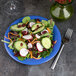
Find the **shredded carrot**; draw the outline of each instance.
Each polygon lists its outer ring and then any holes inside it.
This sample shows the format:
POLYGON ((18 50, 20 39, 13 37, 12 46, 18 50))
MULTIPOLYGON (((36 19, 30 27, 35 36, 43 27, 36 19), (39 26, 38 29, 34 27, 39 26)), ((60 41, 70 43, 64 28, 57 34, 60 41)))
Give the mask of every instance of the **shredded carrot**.
POLYGON ((39 21, 37 21, 37 23, 42 23, 39 21))
POLYGON ((17 34, 15 34, 11 32, 8 33, 16 36, 20 36, 17 34))
POLYGON ((30 52, 31 58, 33 58, 33 56, 32 51, 29 51, 28 49, 29 54, 30 52))
POLYGON ((40 43, 40 41, 36 41, 34 42, 32 43, 34 44, 38 42, 40 43))
POLYGON ((31 43, 33 44, 36 39, 37 41, 37 38, 35 38, 31 43))
POLYGON ((31 58, 33 58, 32 51, 29 51, 29 52, 31 56, 31 58))
POLYGON ((12 40, 11 39, 6 37, 7 36, 4 36, 5 38, 10 40, 12 43, 12 40))
POLYGON ((28 50, 31 56, 31 58, 37 59, 41 59, 41 57, 39 58, 34 57, 32 53, 33 52, 28 50))
POLYGON ((10 39, 5 36, 4 37, 7 39, 10 39))
POLYGON ((21 38, 17 39, 23 41, 25 41, 21 38))
POLYGON ((8 34, 8 38, 10 38, 9 33, 8 34))
POLYGON ((37 58, 33 56, 34 59, 41 59, 41 57, 39 58, 37 58))
POLYGON ((58 40, 54 41, 54 44, 58 43, 57 42, 57 41, 58 40))
POLYGON ((30 40, 27 41, 30 43, 30 40))
POLYGON ((47 29, 50 34, 51 32, 51 31, 48 27, 47 29))

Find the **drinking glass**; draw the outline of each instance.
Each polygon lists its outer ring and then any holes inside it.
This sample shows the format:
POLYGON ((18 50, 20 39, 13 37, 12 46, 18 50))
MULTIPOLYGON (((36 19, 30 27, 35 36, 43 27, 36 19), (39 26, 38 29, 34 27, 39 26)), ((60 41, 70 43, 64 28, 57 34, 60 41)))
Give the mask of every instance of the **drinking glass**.
POLYGON ((20 2, 16 0, 9 0, 4 4, 3 9, 3 11, 8 14, 11 15, 16 15, 20 13, 21 13, 22 6, 21 2, 20 2))

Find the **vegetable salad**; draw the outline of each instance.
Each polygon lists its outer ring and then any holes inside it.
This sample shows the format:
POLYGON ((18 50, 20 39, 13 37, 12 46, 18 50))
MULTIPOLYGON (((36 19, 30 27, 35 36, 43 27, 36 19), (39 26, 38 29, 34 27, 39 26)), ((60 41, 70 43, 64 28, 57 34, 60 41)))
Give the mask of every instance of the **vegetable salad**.
POLYGON ((20 23, 10 26, 10 32, 8 33, 8 37, 4 36, 5 38, 10 40, 10 42, 9 42, 2 40, 2 42, 4 42, 10 45, 7 46, 11 49, 12 49, 12 50, 14 54, 14 56, 18 57, 19 60, 24 60, 29 58, 40 59, 43 57, 44 58, 48 56, 49 56, 52 51, 53 48, 57 41, 53 41, 53 28, 55 23, 52 19, 47 21, 45 20, 35 19, 31 19, 29 18, 31 17, 28 16, 24 17, 20 23))

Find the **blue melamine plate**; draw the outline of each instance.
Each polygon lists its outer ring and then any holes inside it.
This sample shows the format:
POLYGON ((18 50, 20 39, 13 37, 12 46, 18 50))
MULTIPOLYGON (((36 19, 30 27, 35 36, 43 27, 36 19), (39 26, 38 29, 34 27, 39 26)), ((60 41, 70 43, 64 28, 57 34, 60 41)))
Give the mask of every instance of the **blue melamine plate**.
MULTIPOLYGON (((49 56, 45 57, 47 58, 42 58, 38 60, 34 59, 27 59, 22 61, 18 60, 18 58, 14 56, 14 55, 13 51, 9 48, 7 43, 4 43, 6 50, 11 57, 18 62, 23 64, 32 65, 36 65, 44 63, 48 61, 54 57, 57 53, 58 52, 61 45, 61 35, 56 25, 55 25, 53 30, 54 36, 53 35, 53 40, 57 40, 57 42, 54 47, 52 51, 49 56)), ((20 18, 12 23, 9 27, 8 28, 5 34, 6 38, 8 36, 8 32, 11 30, 9 29, 10 27, 11 26, 20 22, 22 22, 22 19, 25 17, 21 17, 23 18, 20 18)), ((48 20, 48 19, 38 16, 30 16, 31 19, 37 19, 44 20, 48 20)), ((4 38, 5 41, 10 41, 8 39, 4 38)))

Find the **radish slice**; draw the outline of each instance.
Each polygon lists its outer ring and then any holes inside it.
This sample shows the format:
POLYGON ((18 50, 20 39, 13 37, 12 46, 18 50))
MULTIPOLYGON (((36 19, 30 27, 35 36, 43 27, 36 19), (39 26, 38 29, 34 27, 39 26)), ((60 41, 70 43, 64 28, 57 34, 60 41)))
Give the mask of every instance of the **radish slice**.
POLYGON ((48 33, 48 30, 44 29, 41 33, 42 34, 48 33))
POLYGON ((29 25, 31 27, 36 23, 34 22, 30 22, 29 25))
POLYGON ((31 40, 33 38, 32 35, 24 35, 23 38, 27 40, 31 40))
POLYGON ((32 48, 33 47, 31 43, 28 43, 28 48, 32 48))
POLYGON ((25 57, 28 53, 29 51, 27 49, 23 48, 19 51, 20 55, 20 56, 25 57))
POLYGON ((43 51, 43 47, 39 42, 38 44, 37 42, 36 47, 39 52, 42 52, 43 51))
POLYGON ((35 34, 36 38, 40 39, 40 37, 37 33, 36 36, 35 34))

